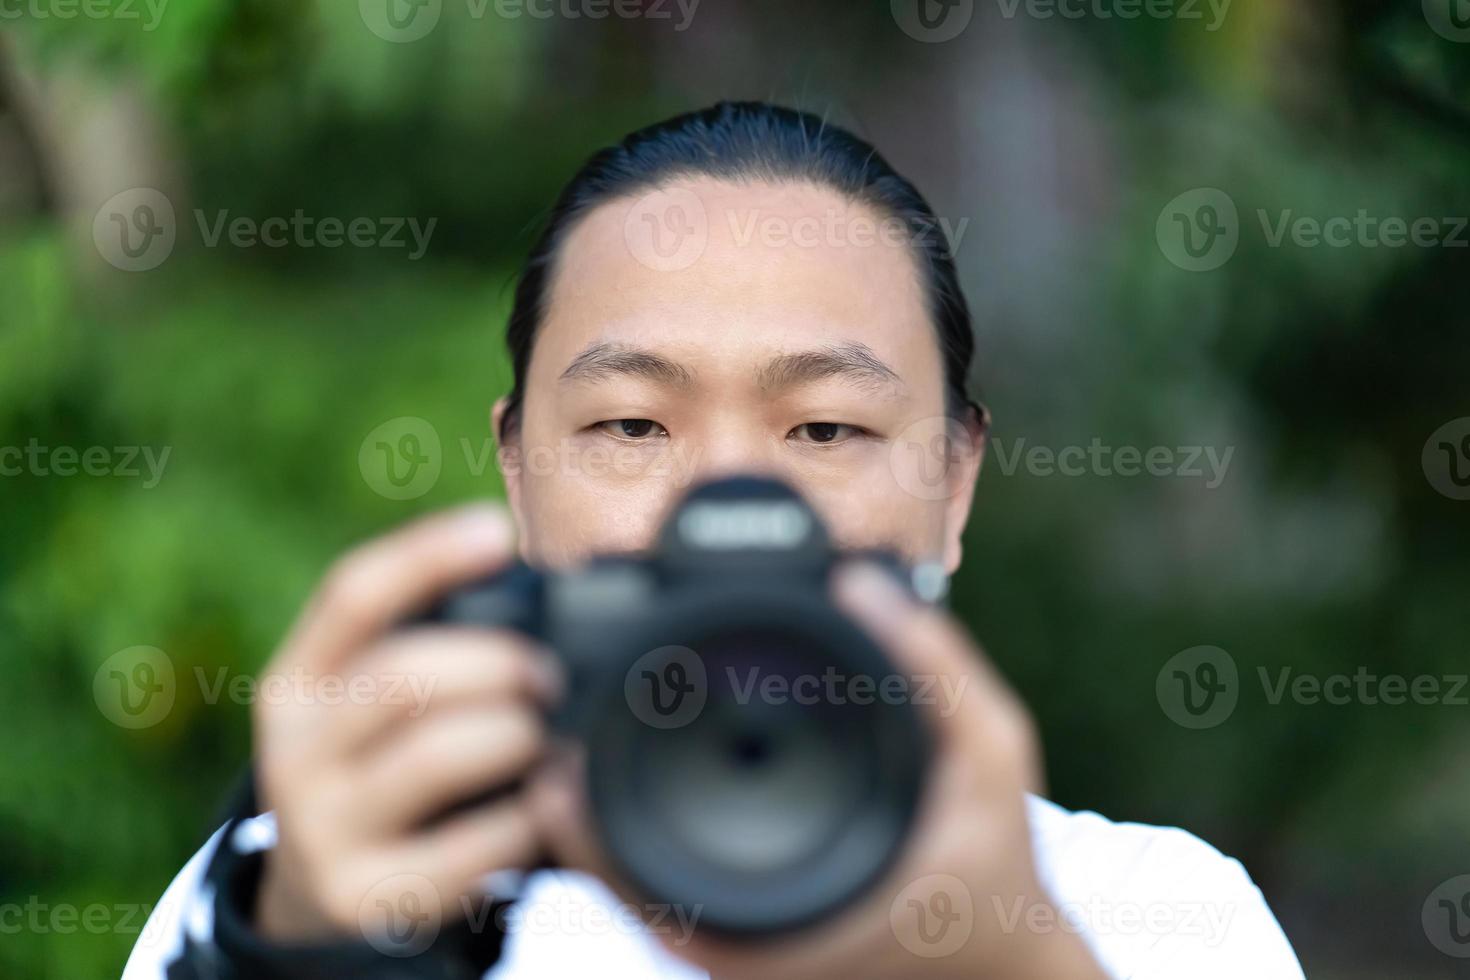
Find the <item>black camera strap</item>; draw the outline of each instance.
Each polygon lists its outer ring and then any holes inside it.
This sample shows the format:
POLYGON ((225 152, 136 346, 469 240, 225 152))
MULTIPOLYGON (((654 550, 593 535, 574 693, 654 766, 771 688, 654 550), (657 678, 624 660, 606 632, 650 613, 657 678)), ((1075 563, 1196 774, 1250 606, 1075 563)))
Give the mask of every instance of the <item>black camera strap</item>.
POLYGON ((205 910, 192 905, 185 911, 183 951, 167 969, 167 980, 344 980, 478 980, 500 959, 505 937, 499 926, 508 902, 496 902, 481 929, 462 921, 442 930, 427 948, 412 955, 391 955, 360 937, 311 944, 275 943, 260 936, 253 926, 255 904, 267 850, 250 845, 249 822, 258 815, 253 773, 247 773, 231 804, 227 822, 200 889, 189 901, 206 904, 205 910), (198 921, 212 918, 212 927, 199 928, 198 921))

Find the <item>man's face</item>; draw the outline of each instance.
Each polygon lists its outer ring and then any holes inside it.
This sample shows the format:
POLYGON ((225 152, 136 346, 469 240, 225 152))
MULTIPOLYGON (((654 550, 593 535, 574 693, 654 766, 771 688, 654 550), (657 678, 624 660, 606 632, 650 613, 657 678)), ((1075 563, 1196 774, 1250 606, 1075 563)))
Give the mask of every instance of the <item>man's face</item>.
POLYGON ((588 213, 565 240, 525 382, 521 424, 503 463, 527 561, 562 568, 598 552, 641 550, 651 544, 668 510, 694 484, 718 475, 756 473, 777 476, 798 489, 823 517, 840 547, 888 547, 913 560, 939 560, 953 572, 983 444, 974 428, 947 442, 942 360, 911 245, 885 229, 882 216, 814 184, 735 184, 695 177, 666 186, 675 207, 696 195, 707 217, 708 242, 699 258, 680 270, 663 267, 629 242, 650 202, 621 198, 588 213))

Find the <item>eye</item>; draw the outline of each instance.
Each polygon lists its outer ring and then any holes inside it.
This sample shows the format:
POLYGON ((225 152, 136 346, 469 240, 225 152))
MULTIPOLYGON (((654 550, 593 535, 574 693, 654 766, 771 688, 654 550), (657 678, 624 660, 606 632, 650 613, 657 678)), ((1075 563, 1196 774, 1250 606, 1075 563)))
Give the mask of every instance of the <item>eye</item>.
POLYGON ((627 441, 648 441, 668 434, 664 427, 656 422, 646 419, 618 419, 601 422, 592 427, 614 437, 627 441))
POLYGON ((829 445, 843 443, 856 436, 864 434, 864 431, 855 426, 839 423, 827 422, 804 423, 792 429, 787 438, 804 443, 818 445, 829 445))

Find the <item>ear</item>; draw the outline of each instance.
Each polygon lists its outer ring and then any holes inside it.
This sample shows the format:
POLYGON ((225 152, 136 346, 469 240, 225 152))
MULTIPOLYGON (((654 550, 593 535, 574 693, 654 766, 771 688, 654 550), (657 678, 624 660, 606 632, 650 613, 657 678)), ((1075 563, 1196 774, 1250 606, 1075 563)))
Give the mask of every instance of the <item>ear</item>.
POLYGON ((958 444, 953 447, 952 487, 951 494, 945 502, 945 536, 943 560, 947 574, 953 575, 959 567, 963 552, 962 538, 973 505, 974 495, 988 442, 990 419, 988 410, 981 404, 972 402, 965 413, 963 421, 950 426, 951 440, 958 444))
POLYGON ((507 500, 518 528, 523 529, 519 539, 524 540, 524 519, 522 501, 522 470, 519 438, 514 432, 508 433, 506 439, 502 440, 508 398, 503 396, 495 401, 490 414, 492 437, 497 444, 496 461, 507 491, 507 500))

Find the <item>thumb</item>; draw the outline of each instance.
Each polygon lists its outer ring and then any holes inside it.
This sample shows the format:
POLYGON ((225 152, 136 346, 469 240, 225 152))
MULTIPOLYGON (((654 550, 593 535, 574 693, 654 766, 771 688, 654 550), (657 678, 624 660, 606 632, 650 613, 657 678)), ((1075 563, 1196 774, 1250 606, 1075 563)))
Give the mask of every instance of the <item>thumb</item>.
POLYGON ((899 672, 910 678, 912 695, 936 729, 942 743, 979 741, 982 745, 995 735, 995 726, 1012 724, 1025 716, 1023 707, 990 661, 945 611, 918 603, 874 563, 856 562, 839 567, 834 574, 833 590, 838 606, 855 620, 888 655, 899 672))

